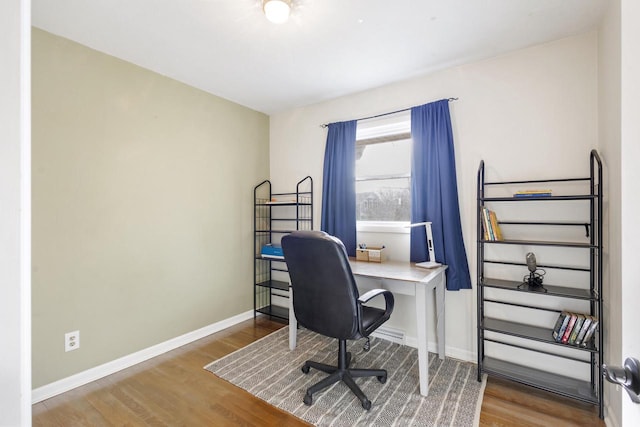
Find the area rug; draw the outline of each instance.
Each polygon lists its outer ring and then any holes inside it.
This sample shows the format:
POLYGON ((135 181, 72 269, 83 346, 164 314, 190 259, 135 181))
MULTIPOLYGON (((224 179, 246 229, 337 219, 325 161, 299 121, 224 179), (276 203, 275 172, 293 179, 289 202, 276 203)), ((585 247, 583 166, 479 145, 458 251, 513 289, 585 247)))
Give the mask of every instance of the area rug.
POLYGON ((415 348, 372 337, 370 351, 363 351, 364 340, 348 342, 348 349, 352 354, 351 367, 379 368, 388 370, 388 379, 383 385, 375 378, 356 378, 357 382, 372 403, 372 408, 368 411, 364 410, 355 395, 341 382, 313 395, 313 405, 308 406, 303 403, 303 397, 307 388, 327 375, 313 369, 306 375, 301 372, 301 368, 306 359, 332 364, 336 363, 338 346, 336 341, 304 329, 298 331, 297 348, 291 352, 288 347, 288 327, 285 327, 241 349, 207 365, 205 369, 275 406, 317 426, 478 426, 485 381, 477 382, 477 365, 448 358, 443 361, 429 352, 429 397, 419 395, 418 355, 415 348))

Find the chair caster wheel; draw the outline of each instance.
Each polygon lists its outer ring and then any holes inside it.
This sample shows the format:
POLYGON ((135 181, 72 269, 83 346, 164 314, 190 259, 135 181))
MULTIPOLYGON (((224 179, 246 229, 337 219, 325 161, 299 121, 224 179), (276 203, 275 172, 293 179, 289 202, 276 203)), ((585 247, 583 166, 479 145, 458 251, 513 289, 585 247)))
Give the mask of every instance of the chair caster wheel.
POLYGON ((304 404, 308 406, 312 405, 312 404, 313 401, 312 396, 307 393, 304 397, 303 400, 304 404))
POLYGON ((387 379, 387 376, 379 376, 377 377, 378 381, 382 384, 385 384, 387 379))
POLYGON ((372 405, 370 400, 366 399, 362 402, 362 406, 365 410, 369 411, 372 405))
POLYGON ((301 369, 304 374, 308 374, 310 370, 310 367, 309 366, 305 364, 301 369))

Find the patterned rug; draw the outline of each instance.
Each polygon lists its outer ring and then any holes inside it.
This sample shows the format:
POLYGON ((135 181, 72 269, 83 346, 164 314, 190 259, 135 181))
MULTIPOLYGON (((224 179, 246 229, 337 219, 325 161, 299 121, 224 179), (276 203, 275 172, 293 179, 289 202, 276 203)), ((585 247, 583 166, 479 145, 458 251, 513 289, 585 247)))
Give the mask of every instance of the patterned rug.
POLYGON ((448 358, 443 361, 429 352, 429 397, 424 397, 419 394, 418 358, 416 349, 381 339, 371 338, 371 349, 367 353, 363 349, 364 340, 348 342, 348 349, 352 354, 351 367, 379 368, 388 370, 388 379, 383 385, 375 378, 356 378, 357 382, 372 403, 372 408, 368 411, 364 410, 355 395, 341 382, 313 395, 313 405, 307 407, 302 400, 307 388, 327 375, 313 369, 306 375, 301 372, 301 367, 307 359, 335 365, 337 357, 337 340, 330 339, 304 329, 298 330, 298 346, 293 352, 288 349, 288 326, 257 341, 206 366, 207 370, 269 403, 317 426, 478 426, 485 381, 477 382, 477 365, 448 358))

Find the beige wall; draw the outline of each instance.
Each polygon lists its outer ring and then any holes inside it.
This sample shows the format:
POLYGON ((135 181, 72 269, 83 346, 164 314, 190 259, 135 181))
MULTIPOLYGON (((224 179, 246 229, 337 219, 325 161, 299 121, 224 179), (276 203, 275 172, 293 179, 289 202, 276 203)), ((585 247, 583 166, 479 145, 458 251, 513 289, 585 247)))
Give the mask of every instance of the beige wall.
MULTIPOLYGON (((326 132, 319 124, 359 118, 409 107, 448 97, 460 97, 451 106, 455 144, 462 227, 474 289, 446 293, 446 334, 448 354, 473 360, 476 350, 475 230, 476 188, 476 174, 481 158, 487 162, 487 179, 520 179, 589 176, 589 150, 597 147, 598 136, 597 79, 597 33, 589 33, 521 50, 488 60, 469 64, 329 101, 272 115, 270 133, 271 175, 274 186, 285 187, 297 177, 311 174, 316 181, 317 205, 316 218, 320 218, 323 161, 326 132)), ((390 324, 406 330, 409 337, 415 337, 415 309, 410 301, 400 298, 390 324)))
POLYGON ((252 309, 252 186, 269 176, 269 125, 267 116, 62 38, 34 28, 33 35, 33 365, 33 387, 38 387, 252 309), (80 330, 81 348, 65 354, 63 340, 65 332, 80 330))

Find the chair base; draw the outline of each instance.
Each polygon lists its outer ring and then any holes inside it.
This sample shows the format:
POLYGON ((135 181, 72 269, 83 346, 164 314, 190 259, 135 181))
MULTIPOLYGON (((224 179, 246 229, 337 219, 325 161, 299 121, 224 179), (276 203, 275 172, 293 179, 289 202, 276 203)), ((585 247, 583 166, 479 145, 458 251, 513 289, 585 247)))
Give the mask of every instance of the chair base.
POLYGON ((387 371, 379 369, 349 369, 349 365, 351 361, 351 353, 346 352, 346 340, 339 340, 338 366, 329 365, 313 361, 306 361, 302 368, 302 372, 307 374, 311 368, 330 374, 322 380, 307 389, 303 402, 307 405, 313 404, 313 394, 339 381, 344 382, 359 399, 364 409, 369 410, 371 407, 371 403, 366 396, 355 382, 354 378, 375 376, 383 385, 387 379, 387 371))

